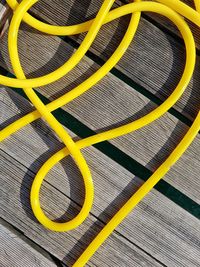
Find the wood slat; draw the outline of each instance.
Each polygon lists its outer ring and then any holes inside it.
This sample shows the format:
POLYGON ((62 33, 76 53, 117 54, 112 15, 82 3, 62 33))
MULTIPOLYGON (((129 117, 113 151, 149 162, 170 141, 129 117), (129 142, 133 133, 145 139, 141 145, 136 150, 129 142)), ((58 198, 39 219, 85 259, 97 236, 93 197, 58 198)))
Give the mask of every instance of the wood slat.
MULTIPOLYGON (((99 83, 85 94, 63 108, 94 131, 102 131, 109 128, 132 121, 142 116, 155 108, 154 104, 141 94, 113 75, 109 74, 99 83)), ((167 112, 162 118, 141 130, 113 140, 110 142, 119 148, 134 159, 153 171, 157 168, 175 147, 189 128, 167 112)), ((75 51, 74 49, 57 37, 42 36, 35 32, 29 33, 26 27, 21 33, 19 44, 23 64, 27 73, 36 74, 40 75, 53 70, 75 51)), ((192 145, 179 161, 170 171, 166 176, 165 180, 198 203, 200 203, 199 195, 200 191, 199 181, 200 163, 199 153, 200 153, 199 135, 192 145)), ((91 75, 99 66, 85 56, 81 63, 68 75, 59 81, 49 86, 41 88, 40 92, 52 100, 73 88, 82 81, 91 75)), ((2 43, 2 55, 6 60, 7 50, 6 45, 2 43)))
POLYGON ((3 267, 19 267, 23 266, 38 267, 56 267, 57 265, 50 259, 49 255, 35 245, 30 245, 30 241, 28 240, 21 234, 15 230, 2 220, 0 218, 0 244, 1 242, 0 251, 0 265, 3 267))
MULTIPOLYGON (((155 21, 157 25, 157 22, 159 27, 163 27, 168 31, 170 31, 178 37, 180 37, 182 38, 179 32, 175 26, 167 20, 160 16, 158 16, 154 14, 146 14, 149 19, 151 20, 151 19, 155 20, 155 21)), ((188 21, 187 21, 194 35, 195 40, 197 49, 200 50, 200 39, 199 37, 200 33, 200 29, 196 26, 190 22, 188 21)), ((190 6, 190 7, 195 8, 193 0, 182 0, 182 2, 183 2, 190 6)))
MULTIPOLYGON (((55 256, 69 264, 74 260, 100 229, 103 223, 107 221, 139 186, 143 182, 93 147, 84 150, 85 157, 92 171, 95 187, 95 200, 91 215, 80 227, 67 233, 56 233, 45 230, 42 226, 36 223, 29 206, 29 190, 34 174, 45 159, 60 148, 61 144, 52 133, 42 122, 38 122, 24 128, 1 144, 2 152, 1 168, 2 172, 1 176, 1 216, 11 222, 26 235, 55 256)), ((157 191, 153 189, 151 193, 143 200, 118 228, 116 232, 110 237, 90 261, 91 266, 142 266, 162 266, 161 262, 166 266, 198 266, 200 261, 199 254, 200 225, 198 220, 157 191), (157 260, 152 259, 149 254, 157 260)), ((43 184, 41 199, 44 210, 53 218, 61 216, 67 210, 69 215, 64 218, 74 216, 79 208, 73 201, 81 205, 83 194, 81 187, 80 178, 74 166, 69 160, 60 165, 55 166, 48 176, 48 181, 43 184)), ((21 97, 9 91, 3 94, 1 106, 3 112, 1 116, 2 122, 13 120, 27 110, 28 103, 21 97)))
MULTIPOLYGON (((137 34, 129 49, 116 67, 121 72, 129 78, 155 95, 162 100, 166 99, 174 89, 181 76, 185 61, 185 50, 180 42, 161 30, 142 17, 137 34)), ((89 18, 94 17, 102 2, 96 1, 78 1, 72 0, 67 2, 60 0, 56 2, 44 0, 36 5, 33 11, 36 15, 50 23, 62 25, 67 25, 79 23, 89 18)), ((128 24, 128 19, 123 18, 120 20, 103 26, 95 42, 90 50, 104 60, 107 60, 118 45, 124 34, 128 24)), ((199 108, 200 99, 198 94, 200 80, 199 75, 200 61, 198 55, 195 73, 191 82, 183 96, 174 107, 189 119, 194 118, 199 108)), ((73 38, 80 43, 83 38, 82 34, 77 40, 77 37, 73 38)), ((163 20, 168 27, 168 20, 163 20)), ((199 30, 196 34, 197 38, 199 35, 199 30)), ((118 1, 115 7, 120 5, 118 1)))
MULTIPOLYGON (((4 201, 1 207, 1 216, 7 220, 12 221, 13 225, 24 232, 28 237, 41 246, 46 249, 53 255, 69 266, 71 266, 75 260, 94 234, 98 231, 101 226, 101 224, 95 221, 94 217, 88 219, 84 226, 80 227, 74 232, 69 234, 63 233, 57 234, 43 229, 34 219, 29 206, 29 200, 28 195, 29 191, 28 187, 30 186, 33 176, 26 175, 26 185, 23 186, 23 191, 20 192, 20 179, 27 171, 26 169, 22 170, 13 166, 15 163, 15 159, 6 157, 5 161, 1 160, 5 167, 3 170, 7 179, 3 181, 5 188, 1 189, 4 201), (9 160, 13 163, 11 172, 10 171, 6 172, 5 168, 10 169, 9 160), (20 194, 23 195, 23 208, 19 196, 20 194), (85 239, 83 238, 84 234, 88 234, 85 239), (13 195, 8 197, 8 193, 13 195), (9 205, 7 205, 8 200, 9 198, 9 205), (91 230, 87 230, 91 227, 91 230), (13 171, 17 174, 12 173, 13 171)), ((113 261, 116 266, 118 266, 120 262, 126 264, 128 266, 132 266, 132 264, 139 266, 140 260, 151 266, 162 266, 148 256, 139 249, 135 250, 135 246, 126 241, 123 237, 119 237, 115 234, 106 245, 106 247, 103 247, 91 261, 87 266, 100 266, 100 264, 104 264, 104 266, 112 266, 113 261), (117 248, 120 247, 121 251, 124 256, 118 256, 117 248), (107 251, 105 256, 105 250, 107 251)), ((59 212, 64 214, 66 205, 70 205, 70 200, 52 187, 47 185, 47 188, 44 184, 44 190, 48 192, 44 194, 42 200, 48 208, 45 207, 45 211, 51 216, 52 211, 58 210, 59 212)), ((78 211, 78 207, 72 202, 71 207, 76 214, 78 211)), ((73 213, 68 212, 72 217, 73 213)))

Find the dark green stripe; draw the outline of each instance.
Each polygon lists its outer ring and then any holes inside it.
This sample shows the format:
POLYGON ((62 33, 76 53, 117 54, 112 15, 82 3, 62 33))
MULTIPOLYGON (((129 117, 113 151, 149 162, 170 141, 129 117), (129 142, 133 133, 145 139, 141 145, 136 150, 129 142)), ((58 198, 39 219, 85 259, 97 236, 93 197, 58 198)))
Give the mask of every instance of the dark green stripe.
MULTIPOLYGON (((107 141, 95 145, 93 146, 116 162, 125 168, 133 174, 145 181, 152 175, 152 172, 148 169, 107 141)), ((155 187, 158 191, 188 212, 200 220, 200 207, 197 203, 187 196, 175 188, 165 181, 161 180, 155 187)), ((92 135, 97 134, 67 112, 60 108, 53 112, 54 115, 61 124, 65 126, 72 131, 81 138, 85 138, 92 135)), ((41 93, 36 92, 37 94, 44 103, 47 104, 50 102, 47 98, 40 94, 41 93)), ((22 89, 11 89, 21 95, 27 99, 22 89)))
POLYGON ((9 72, 7 70, 0 66, 0 74, 6 76, 8 76, 9 72))

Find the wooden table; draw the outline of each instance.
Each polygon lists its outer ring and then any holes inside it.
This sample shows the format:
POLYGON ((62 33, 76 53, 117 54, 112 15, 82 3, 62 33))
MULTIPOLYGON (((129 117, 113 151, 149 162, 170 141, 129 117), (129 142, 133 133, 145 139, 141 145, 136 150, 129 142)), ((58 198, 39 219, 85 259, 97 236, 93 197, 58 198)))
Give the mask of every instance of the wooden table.
MULTIPOLYGON (((200 31, 193 28, 197 45, 197 62, 194 77, 183 96, 172 109, 161 118, 147 127, 122 137, 82 150, 91 169, 95 186, 95 201, 89 217, 79 228, 66 233, 55 233, 46 229, 38 223, 32 213, 29 202, 30 187, 34 177, 40 167, 49 157, 63 146, 54 133, 43 120, 37 120, 6 139, 1 145, 0 214, 0 266, 71 266, 84 249, 112 216, 163 161, 176 146, 188 129, 199 109, 200 97, 200 31)), ((128 51, 116 67, 100 82, 86 93, 53 114, 70 132, 75 139, 85 137, 139 118, 153 109, 169 96, 179 81, 185 60, 184 44, 177 31, 165 18, 149 14, 143 14, 138 32, 128 51)), ((200 155, 200 136, 198 136, 184 155, 165 177, 122 223, 96 253, 87 266, 149 266, 189 267, 200 266, 200 155)), ((84 35, 61 38, 44 35, 23 24, 20 31, 19 46, 21 60, 26 74, 30 77, 36 77, 54 70, 68 59, 81 43, 84 35)), ((71 159, 67 158, 53 168, 44 183, 41 194, 42 207, 51 218, 60 218, 67 220, 75 216, 82 205, 84 193, 81 177, 71 159)), ((70 90, 93 73, 108 59, 119 43, 126 29, 129 20, 128 16, 103 27, 90 50, 79 65, 68 75, 57 82, 41 88, 36 89, 45 102, 52 100, 70 90)), ((95 15, 102 1, 59 0, 55 1, 43 0, 34 6, 31 11, 37 17, 52 24, 68 25, 80 22, 95 15)), ((1 117, 2 128, 34 109, 19 89, 13 90, 1 86, 1 117)), ((7 76, 12 72, 8 58, 6 34, 0 44, 2 72, 7 76)), ((116 1, 115 7, 121 5, 121 1, 116 1)))

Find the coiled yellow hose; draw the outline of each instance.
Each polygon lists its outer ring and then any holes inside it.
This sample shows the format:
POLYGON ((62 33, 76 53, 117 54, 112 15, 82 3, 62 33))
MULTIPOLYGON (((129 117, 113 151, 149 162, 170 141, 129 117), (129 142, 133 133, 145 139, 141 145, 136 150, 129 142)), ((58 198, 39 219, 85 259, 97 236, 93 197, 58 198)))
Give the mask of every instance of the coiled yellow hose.
MULTIPOLYGON (((159 118, 173 106, 181 96, 189 83, 192 77, 194 70, 196 58, 196 52, 194 39, 188 24, 183 20, 182 16, 188 19, 200 27, 200 1, 195 0, 195 10, 178 0, 157 0, 157 2, 148 2, 137 0, 133 3, 127 4, 110 11, 115 0, 104 0, 104 1, 97 15, 94 19, 87 22, 71 26, 53 26, 39 21, 26 13, 37 0, 23 0, 20 4, 15 0, 6 0, 14 12, 9 29, 8 40, 9 54, 13 69, 17 79, 7 77, 0 75, 0 83, 4 85, 18 88, 22 87, 27 96, 36 108, 36 111, 30 113, 11 124, 1 131, 0 138, 1 141, 22 127, 39 118, 43 117, 61 139, 66 147, 56 153, 46 161, 37 174, 34 180, 31 190, 31 205, 34 213, 38 220, 46 227, 55 231, 67 231, 77 227, 85 220, 92 207, 94 192, 93 184, 89 168, 80 150, 88 146, 123 135, 141 128, 159 118), (137 29, 142 11, 149 11, 158 13, 170 19, 178 28, 184 40, 186 51, 186 61, 184 71, 178 84, 171 95, 162 104, 145 116, 135 121, 111 130, 74 142, 64 128, 55 118, 50 112, 68 103, 88 90, 106 75, 117 63, 128 48, 134 36, 137 29), (22 68, 20 62, 17 45, 18 32, 22 19, 31 26, 45 33, 56 35, 69 35, 87 32, 87 34, 80 46, 68 61, 55 71, 51 73, 41 77, 30 79, 26 79, 22 68), (45 106, 31 87, 36 87, 48 84, 57 80, 65 75, 77 65, 90 47, 102 25, 130 13, 133 14, 126 32, 119 46, 107 62, 95 73, 81 84, 69 92, 45 106), (73 157, 82 174, 85 187, 85 198, 82 209, 78 215, 70 221, 63 223, 52 222, 44 213, 40 207, 39 194, 42 183, 46 175, 52 167, 62 159, 69 155, 73 157)), ((194 139, 200 129, 200 111, 192 125, 182 140, 168 158, 140 188, 124 205, 115 215, 95 238, 75 263, 73 266, 80 267, 85 265, 98 248, 130 212, 168 171, 171 167, 181 156, 194 139)))

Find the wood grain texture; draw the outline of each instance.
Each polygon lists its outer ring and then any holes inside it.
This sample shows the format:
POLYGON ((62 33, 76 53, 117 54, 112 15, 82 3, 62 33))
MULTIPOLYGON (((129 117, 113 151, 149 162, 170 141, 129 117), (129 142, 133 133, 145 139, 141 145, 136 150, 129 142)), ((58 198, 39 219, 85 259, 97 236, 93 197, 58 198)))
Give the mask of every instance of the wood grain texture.
MULTIPOLYGON (((166 99, 174 89, 181 76, 185 62, 185 50, 180 41, 175 39, 142 17, 136 37, 124 56, 120 61, 116 67, 118 70, 134 82, 148 90, 162 100, 166 99)), ((75 0, 67 1, 59 0, 56 2, 44 0, 43 2, 39 3, 34 7, 33 11, 36 15, 50 23, 62 25, 68 25, 78 23, 94 16, 102 3, 98 1, 79 1, 75 0)), ((119 44, 124 34, 128 24, 128 17, 103 26, 90 50, 102 59, 107 60, 119 44)), ((191 82, 183 96, 174 107, 188 118, 193 119, 199 109, 199 86, 200 80, 199 75, 200 61, 198 55, 195 73, 191 82)), ((78 37, 73 37, 79 44, 83 38, 83 34, 78 37)), ((120 5, 118 1, 115 7, 120 5)), ((166 18, 162 21, 168 21, 166 18)), ((199 36, 199 32, 195 35, 199 36)))
POLYGON ((0 261, 0 267, 20 267, 24 266, 29 267, 54 267, 58 266, 50 259, 50 256, 41 249, 34 244, 34 245, 21 234, 8 225, 4 221, 0 219, 0 256, 1 254, 0 261))
MULTIPOLYGON (((86 93, 63 108, 88 127, 98 132, 118 126, 134 120, 141 117, 156 107, 151 101, 119 79, 112 74, 108 74, 103 80, 86 93)), ((162 118, 143 129, 111 141, 114 145, 134 159, 152 171, 158 167, 176 146, 188 129, 189 128, 167 112, 162 118)), ((36 32, 28 32, 28 28, 25 27, 21 33, 19 44, 22 62, 26 73, 33 75, 40 75, 53 70, 70 56, 75 51, 72 47, 57 37, 50 37, 41 35, 36 32)), ((199 195, 200 193, 199 177, 200 167, 200 157, 199 159, 200 148, 199 135, 192 145, 178 162, 165 177, 166 181, 191 198, 198 203, 200 203, 199 195)), ((100 67, 85 56, 81 63, 71 72, 66 77, 51 85, 38 89, 42 94, 52 100, 63 94, 73 88, 88 77, 100 67)), ((7 48, 4 42, 2 42, 1 49, 3 57, 6 61, 7 55, 7 48)))
MULTIPOLYGON (((62 146, 48 127, 43 122, 39 121, 22 129, 1 144, 2 151, 1 156, 1 196, 1 216, 11 222, 26 235, 55 256, 66 263, 71 264, 84 248, 108 220, 139 186, 143 182, 93 147, 84 150, 84 154, 92 172, 95 186, 95 202, 90 216, 80 227, 67 233, 54 233, 45 229, 35 221, 29 206, 29 190, 35 173, 44 161, 62 146)), ((90 262, 91 266, 163 266, 198 266, 200 262, 199 254, 200 226, 199 221, 181 208, 176 205, 157 191, 153 189, 150 193, 136 208, 117 229, 114 233, 97 252, 90 262)), ((43 184, 41 199, 44 210, 53 218, 57 217, 70 218, 76 214, 83 200, 83 194, 80 177, 76 169, 69 159, 55 166, 48 176, 48 180, 43 184), (67 208, 67 215, 62 216, 67 208)), ((7 123, 20 116, 30 108, 28 102, 21 97, 8 90, 8 93, 4 93, 1 105, 3 112, 1 116, 2 122, 7 123)))
MULTIPOLYGON (((155 21, 158 26, 163 28, 168 31, 170 31, 178 37, 182 38, 179 32, 175 26, 168 20, 167 20, 162 17, 151 13, 151 14, 146 13, 147 18, 148 18, 151 20, 155 21)), ((199 36, 200 34, 200 30, 197 26, 193 24, 189 21, 187 21, 194 35, 196 46, 199 52, 200 48, 200 40, 199 36)), ((193 8, 195 8, 193 0, 183 0, 181 1, 193 8)))

